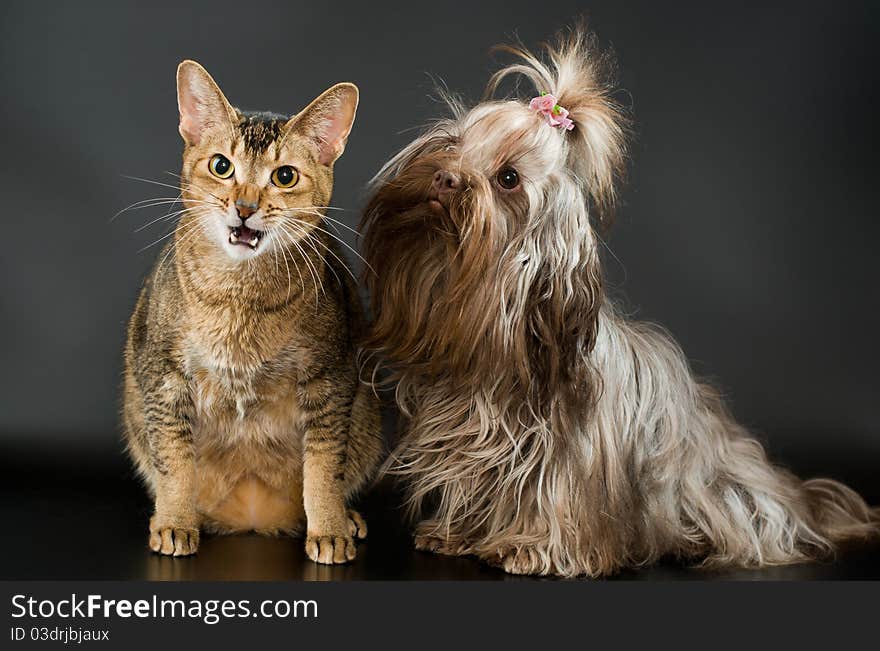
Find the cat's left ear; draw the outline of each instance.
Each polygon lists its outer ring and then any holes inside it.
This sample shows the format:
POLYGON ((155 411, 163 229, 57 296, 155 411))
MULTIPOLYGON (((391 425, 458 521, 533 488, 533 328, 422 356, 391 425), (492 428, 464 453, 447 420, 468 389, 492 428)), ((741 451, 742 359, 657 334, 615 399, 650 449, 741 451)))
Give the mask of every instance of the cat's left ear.
POLYGON ((340 83, 333 86, 323 93, 298 114, 288 121, 285 132, 296 131, 305 135, 314 141, 318 149, 319 161, 322 165, 332 165, 343 152, 355 118, 359 96, 358 88, 353 83, 340 83))

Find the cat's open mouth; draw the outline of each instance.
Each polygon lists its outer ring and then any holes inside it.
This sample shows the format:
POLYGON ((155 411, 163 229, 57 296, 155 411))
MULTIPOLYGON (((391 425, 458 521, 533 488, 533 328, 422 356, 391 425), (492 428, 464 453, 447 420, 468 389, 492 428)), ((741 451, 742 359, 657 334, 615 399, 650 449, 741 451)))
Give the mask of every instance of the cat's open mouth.
POLYGON ((251 229, 243 225, 242 226, 230 228, 229 243, 235 245, 249 246, 252 249, 256 249, 264 233, 262 231, 251 229))

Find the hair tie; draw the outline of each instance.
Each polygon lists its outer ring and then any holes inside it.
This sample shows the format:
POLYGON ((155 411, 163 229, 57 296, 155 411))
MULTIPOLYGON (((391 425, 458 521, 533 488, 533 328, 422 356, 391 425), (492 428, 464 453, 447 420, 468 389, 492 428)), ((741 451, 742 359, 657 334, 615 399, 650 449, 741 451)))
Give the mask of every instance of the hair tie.
POLYGON ((566 130, 571 130, 575 127, 573 121, 568 117, 569 111, 558 104, 557 99, 554 95, 548 92, 543 92, 538 96, 534 97, 529 104, 529 108, 545 116, 549 125, 566 130))

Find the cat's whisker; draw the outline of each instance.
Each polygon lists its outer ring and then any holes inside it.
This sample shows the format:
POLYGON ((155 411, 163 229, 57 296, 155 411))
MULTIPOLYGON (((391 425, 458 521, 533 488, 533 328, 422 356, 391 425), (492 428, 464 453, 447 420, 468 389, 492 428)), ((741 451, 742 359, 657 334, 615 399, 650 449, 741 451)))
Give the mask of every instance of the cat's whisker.
POLYGON ((361 235, 356 229, 351 227, 346 224, 327 215, 324 215, 324 218, 328 220, 332 225, 344 228, 353 234, 357 237, 361 235))
POLYGON ((312 226, 333 238, 352 252, 357 258, 361 260, 366 267, 375 275, 376 273, 372 266, 352 247, 347 243, 336 235, 331 232, 316 225, 308 224, 310 223, 292 216, 287 216, 287 218, 295 221, 307 226, 312 226))
MULTIPOLYGON (((275 271, 275 275, 273 276, 273 280, 276 279, 279 273, 277 247, 272 247, 272 251, 274 259, 275 271)), ((289 291, 288 296, 289 298, 289 291)))
MULTIPOLYGON (((321 217, 327 217, 321 210, 338 210, 343 212, 347 212, 347 209, 343 208, 336 208, 333 206, 297 206, 292 208, 285 208, 280 211, 286 214, 294 214, 298 212, 303 212, 321 217)), ((335 218, 328 217, 329 218, 343 226, 356 233, 357 231, 344 223, 335 218)))
POLYGON ((173 229, 168 233, 162 236, 156 240, 149 244, 143 247, 137 251, 138 254, 143 252, 154 246, 159 243, 171 236, 175 233, 176 229, 173 229))
MULTIPOLYGON (((296 248, 299 253, 301 258, 305 261, 307 261, 307 257, 304 251, 295 240, 292 235, 283 228, 278 229, 284 234, 286 240, 288 240, 292 246, 296 248)), ((312 277, 315 288, 316 304, 316 310, 317 308, 318 299, 317 288, 317 283, 310 267, 307 263, 307 268, 312 277)), ((303 284, 303 294, 305 294, 305 288, 304 279, 298 265, 294 264, 294 267, 297 271, 303 284)))
POLYGON ((158 197, 140 200, 129 205, 115 213, 108 221, 108 223, 112 222, 118 217, 127 211, 153 207, 168 204, 172 204, 172 205, 181 201, 180 193, 177 197, 158 197))
POLYGON ((317 249, 311 240, 312 234, 310 233, 299 225, 293 222, 289 222, 288 225, 294 229, 294 233, 299 236, 301 242, 307 243, 318 256, 326 263, 326 261, 317 249))
POLYGON ((281 212, 294 214, 299 212, 317 216, 322 219, 326 219, 328 224, 337 234, 341 234, 336 224, 339 223, 329 218, 326 214, 321 212, 318 210, 314 210, 307 207, 300 207, 294 210, 286 210, 281 212))
MULTIPOLYGON (((271 251, 273 255, 275 270, 275 275, 272 277, 273 283, 277 288, 280 273, 278 258, 278 249, 279 247, 273 244, 271 247, 271 251)), ((288 271, 288 288, 286 296, 288 300, 290 296, 291 284, 291 280, 288 271)))
POLYGON ((179 225, 150 244, 138 250, 137 253, 141 253, 170 237, 174 235, 176 232, 184 229, 189 230, 195 225, 201 224, 201 215, 200 218, 190 224, 186 224, 181 226, 179 225))
POLYGON ((218 204, 223 205, 224 201, 222 198, 201 186, 190 179, 186 179, 180 175, 176 175, 180 180, 181 186, 191 190, 196 190, 206 197, 210 197, 218 203, 218 204))
MULTIPOLYGON (((311 238, 319 244, 339 262, 342 266, 351 276, 356 284, 358 281, 356 276, 347 264, 345 260, 341 258, 329 247, 312 233, 304 232, 304 237, 311 238)), ((301 228, 298 224, 291 222, 291 225, 301 228)))
MULTIPOLYGON (((152 220, 135 229, 135 233, 139 232, 152 225, 160 221, 167 220, 180 215, 185 214, 188 210, 193 210, 200 206, 191 206, 172 212, 170 211, 174 206, 183 201, 178 198, 177 200, 169 200, 155 201, 151 203, 135 207, 129 207, 117 213, 110 221, 111 221, 127 210, 132 209, 150 208, 165 205, 169 206, 168 211, 159 217, 152 220)), ((193 203, 205 204, 207 202, 194 201, 193 203)))
POLYGON ((185 239, 182 237, 171 246, 169 246, 165 254, 157 265, 156 268, 155 275, 159 276, 164 266, 166 261, 172 253, 176 254, 179 248, 180 242, 185 239))
POLYGON ((156 223, 163 221, 167 221, 202 208, 201 206, 191 206, 172 212, 168 212, 154 219, 135 229, 136 233, 142 231, 156 223))
POLYGON ((164 173, 173 176, 177 178, 182 182, 186 184, 190 187, 194 188, 205 194, 207 194, 222 202, 221 198, 206 190, 194 182, 190 179, 186 179, 180 174, 171 171, 165 170, 164 173))
POLYGON ((170 234, 178 232, 182 234, 180 238, 170 247, 157 267, 157 275, 172 252, 178 251, 182 245, 192 240, 194 236, 199 233, 206 217, 206 214, 197 215, 196 220, 183 226, 177 226, 170 234))
POLYGON ((335 210, 341 212, 348 212, 349 209, 339 207, 331 206, 305 206, 301 207, 286 209, 291 211, 300 210, 335 210))
POLYGON ((186 181, 182 184, 174 185, 146 178, 122 174, 121 176, 127 179, 156 185, 173 189, 179 191, 189 189, 194 189, 200 192, 204 195, 209 195, 215 199, 221 205, 223 205, 223 200, 212 193, 200 187, 191 181, 186 181))
MULTIPOLYGON (((290 267, 287 260, 287 253, 286 249, 282 248, 281 252, 282 258, 285 264, 287 270, 288 280, 288 296, 289 296, 291 280, 290 267)), ((294 269, 296 270, 301 282, 302 292, 303 296, 305 293, 305 285, 304 280, 298 266, 294 264, 294 269)))
MULTIPOLYGON (((292 216, 297 212, 303 212, 324 218, 333 223, 344 228, 354 234, 358 236, 360 235, 357 230, 334 218, 320 212, 319 211, 323 209, 327 209, 330 207, 314 206, 306 206, 282 210, 281 212, 285 214, 285 216, 292 216)), ((340 208, 337 210, 345 210, 340 208)))
POLYGON ((199 230, 206 222, 207 215, 203 214, 197 214, 194 220, 185 224, 177 224, 168 234, 180 233, 179 234, 188 236, 193 233, 199 232, 199 230))
POLYGON ((352 278, 355 283, 357 283, 358 279, 345 260, 338 255, 329 247, 312 234, 309 234, 308 237, 312 238, 325 249, 328 253, 334 257, 343 268, 352 278))
POLYGON ((320 221, 327 220, 331 221, 344 227, 351 231, 357 235, 357 231, 349 227, 343 223, 333 219, 318 211, 300 207, 301 208, 288 209, 277 211, 286 218, 296 221, 304 225, 316 228, 336 239, 342 244, 351 248, 344 240, 339 240, 338 236, 331 232, 327 231, 320 226, 320 222, 314 223, 296 217, 297 213, 304 213, 308 215, 313 215, 320 218, 320 221))
MULTIPOLYGON (((288 298, 290 297, 291 287, 291 282, 292 284, 290 269, 287 259, 286 252, 282 250, 282 259, 284 262, 286 269, 288 281, 288 298)), ((297 271, 300 276, 301 283, 302 287, 302 292, 304 295, 305 291, 304 283, 302 277, 297 267, 297 271)))
MULTIPOLYGON (((293 234, 288 231, 283 222, 278 225, 280 230, 286 234, 287 238, 290 242, 297 250, 305 263, 308 270, 312 277, 315 289, 316 309, 319 302, 318 289, 319 280, 316 268, 315 270, 305 251, 296 240, 293 234)), ((323 285, 321 281, 321 292, 326 296, 323 285)))
MULTIPOLYGON (((323 263, 325 267, 329 268, 340 285, 341 286, 342 282, 332 265, 329 264, 326 258, 316 247, 314 243, 316 242, 322 245, 326 250, 331 251, 320 240, 314 237, 313 233, 303 231, 300 233, 302 240, 309 244, 323 263)), ((289 224, 293 227, 300 229, 302 228, 295 224, 289 224)))
POLYGON ((336 206, 332 206, 326 205, 328 206, 308 206, 305 208, 313 209, 334 210, 344 212, 349 210, 349 209, 336 206))
POLYGON ((191 182, 183 184, 185 190, 199 192, 205 200, 209 201, 220 207, 224 207, 225 205, 223 199, 198 185, 191 182))
POLYGON ((174 185, 140 177, 133 176, 121 174, 122 177, 128 179, 156 185, 173 189, 179 191, 180 189, 179 185, 174 185))
POLYGON ((326 294, 321 276, 317 268, 309 258, 305 251, 296 239, 295 234, 284 229, 288 234, 291 241, 299 251, 311 274, 316 288, 316 302, 318 299, 317 292, 318 284, 320 284, 321 295, 327 296, 326 294))

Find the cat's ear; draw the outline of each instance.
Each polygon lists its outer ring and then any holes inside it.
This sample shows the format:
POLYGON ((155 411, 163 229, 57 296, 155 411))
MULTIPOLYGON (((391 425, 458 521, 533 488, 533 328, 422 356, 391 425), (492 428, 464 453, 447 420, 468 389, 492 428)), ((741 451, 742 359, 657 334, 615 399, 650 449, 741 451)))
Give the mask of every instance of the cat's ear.
POLYGON ((331 165, 343 153, 348 137, 353 125, 358 104, 359 92, 357 87, 350 83, 339 83, 328 89, 288 122, 286 130, 299 132, 312 139, 318 148, 319 162, 323 165, 331 165))
POLYGON ((177 68, 177 92, 180 117, 179 132, 187 145, 197 145, 207 133, 217 130, 229 132, 237 120, 236 113, 208 72, 199 64, 191 60, 185 60, 177 68))

